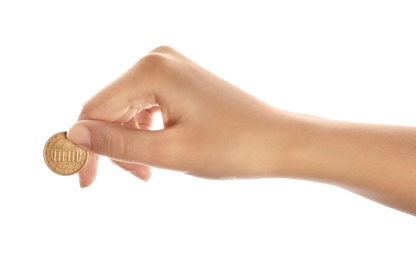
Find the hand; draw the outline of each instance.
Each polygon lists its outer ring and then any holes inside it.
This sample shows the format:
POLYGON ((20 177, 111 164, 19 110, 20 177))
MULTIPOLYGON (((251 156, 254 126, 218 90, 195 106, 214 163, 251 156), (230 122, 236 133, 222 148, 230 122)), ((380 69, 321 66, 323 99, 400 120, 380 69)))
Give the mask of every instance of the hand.
POLYGON ((206 178, 252 178, 278 176, 324 182, 339 186, 394 208, 416 215, 416 162, 414 158, 416 143, 416 132, 414 127, 362 124, 329 120, 277 110, 205 70, 178 52, 168 47, 159 47, 141 59, 127 72, 98 93, 84 105, 78 121, 68 132, 69 139, 91 151, 86 165, 79 173, 81 188, 90 185, 95 179, 99 154, 110 157, 114 163, 144 180, 149 180, 151 173, 149 166, 168 168, 206 178), (162 115, 164 126, 162 130, 151 130, 154 114, 159 111, 162 115))
POLYGON ((111 158, 114 163, 144 180, 148 180, 152 174, 149 166, 162 167, 181 171, 205 178, 246 178, 267 176, 279 171, 279 161, 284 161, 284 152, 290 141, 286 113, 273 108, 207 71, 170 47, 159 47, 138 61, 133 67, 86 102, 79 116, 79 120, 68 132, 68 138, 77 144, 90 150, 90 156, 86 165, 79 173, 81 187, 85 187, 94 182, 99 154, 111 158), (153 118, 159 110, 163 116, 164 129, 151 131, 153 118))

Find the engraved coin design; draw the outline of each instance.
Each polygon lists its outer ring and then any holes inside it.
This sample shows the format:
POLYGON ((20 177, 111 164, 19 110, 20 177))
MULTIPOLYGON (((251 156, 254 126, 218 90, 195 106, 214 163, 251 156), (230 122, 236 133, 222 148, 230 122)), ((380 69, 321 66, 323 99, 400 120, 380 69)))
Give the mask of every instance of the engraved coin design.
POLYGON ((45 162, 50 169, 55 173, 66 176, 71 175, 79 171, 85 164, 87 160, 88 156, 88 151, 84 149, 77 146, 68 139, 65 132, 61 132, 56 134, 49 138, 45 145, 43 154, 45 162))

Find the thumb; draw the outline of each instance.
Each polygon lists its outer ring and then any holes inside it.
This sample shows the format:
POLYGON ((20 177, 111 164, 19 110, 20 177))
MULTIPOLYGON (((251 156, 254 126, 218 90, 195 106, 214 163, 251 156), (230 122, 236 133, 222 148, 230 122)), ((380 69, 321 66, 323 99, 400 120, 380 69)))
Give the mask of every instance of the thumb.
POLYGON ((160 138, 163 131, 153 131, 136 129, 127 127, 117 124, 94 120, 82 120, 75 123, 68 131, 67 135, 70 140, 76 144, 89 150, 95 153, 109 157, 113 159, 126 162, 139 163, 151 165, 158 164, 157 159, 162 147, 163 142, 160 138))

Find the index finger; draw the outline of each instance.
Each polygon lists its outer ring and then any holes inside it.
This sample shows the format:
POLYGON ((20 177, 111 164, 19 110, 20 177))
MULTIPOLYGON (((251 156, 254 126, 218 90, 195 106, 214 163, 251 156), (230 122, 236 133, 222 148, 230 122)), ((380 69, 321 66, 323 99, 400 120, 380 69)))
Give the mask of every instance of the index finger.
POLYGON ((143 81, 145 81, 145 77, 141 77, 140 72, 137 68, 137 64, 100 91, 85 103, 79 116, 79 120, 86 119, 91 119, 109 122, 115 122, 122 123, 126 122, 136 115, 140 111, 151 107, 156 104, 154 95, 147 88, 143 87, 143 81))
MULTIPOLYGON (((132 68, 122 75, 99 92, 85 103, 79 116, 79 120, 90 119, 111 122, 123 123, 127 122, 138 114, 139 111, 152 107, 156 103, 154 97, 148 89, 142 88, 141 83, 146 79, 143 77, 141 78, 138 72, 138 68, 139 64, 135 64, 132 68)), ((91 185, 96 178, 98 161, 99 155, 91 151, 90 150, 90 155, 84 167, 78 172, 80 185, 82 188, 91 185)))

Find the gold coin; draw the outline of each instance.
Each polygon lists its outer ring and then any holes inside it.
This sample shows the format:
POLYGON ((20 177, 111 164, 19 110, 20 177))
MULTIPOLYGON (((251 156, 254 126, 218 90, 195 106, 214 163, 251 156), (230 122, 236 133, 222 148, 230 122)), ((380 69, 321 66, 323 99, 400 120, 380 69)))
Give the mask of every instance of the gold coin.
POLYGON ((55 173, 66 176, 71 175, 79 171, 85 164, 87 160, 88 156, 88 151, 84 149, 77 146, 73 143, 67 138, 66 132, 61 132, 56 134, 49 138, 45 145, 43 154, 46 165, 55 173))

